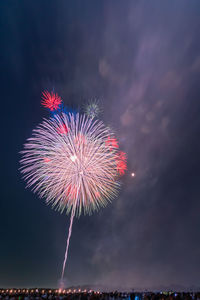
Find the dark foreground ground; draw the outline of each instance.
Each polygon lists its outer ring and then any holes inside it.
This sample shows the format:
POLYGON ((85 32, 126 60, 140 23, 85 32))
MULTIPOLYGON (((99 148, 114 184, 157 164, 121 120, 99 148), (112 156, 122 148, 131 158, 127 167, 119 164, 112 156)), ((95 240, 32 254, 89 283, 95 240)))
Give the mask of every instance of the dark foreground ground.
POLYGON ((106 293, 98 291, 74 290, 69 289, 67 290, 40 290, 36 289, 32 290, 22 289, 0 289, 0 300, 60 300, 118 300, 138 300, 143 299, 148 300, 152 299, 156 300, 160 300, 169 299, 169 300, 176 299, 176 300, 183 299, 187 300, 191 299, 200 300, 200 293, 188 292, 189 293, 162 292, 158 293, 146 292, 141 293, 134 292, 130 293, 124 292, 116 292, 106 293))

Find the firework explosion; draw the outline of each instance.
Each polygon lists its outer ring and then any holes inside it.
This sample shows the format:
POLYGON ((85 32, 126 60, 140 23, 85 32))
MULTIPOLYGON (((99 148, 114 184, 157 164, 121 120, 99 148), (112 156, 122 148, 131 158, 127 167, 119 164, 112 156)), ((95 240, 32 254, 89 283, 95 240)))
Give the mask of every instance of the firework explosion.
POLYGON ((96 118, 101 112, 102 111, 99 105, 99 102, 95 99, 90 101, 84 106, 84 113, 89 117, 92 119, 96 118))
POLYGON ((72 208, 75 207, 76 214, 80 215, 82 211, 89 214, 93 211, 105 205, 116 196, 119 185, 117 180, 118 174, 118 166, 119 154, 115 146, 111 147, 106 144, 110 137, 110 133, 101 121, 93 121, 85 116, 61 114, 42 122, 33 132, 32 136, 24 146, 23 157, 21 160, 22 167, 21 171, 28 187, 33 187, 33 191, 38 193, 41 198, 46 198, 46 202, 62 212, 66 209, 67 213, 71 212, 72 208))
MULTIPOLYGON (((21 166, 21 170, 23 177, 27 183, 27 187, 31 187, 41 198, 45 198, 47 204, 51 204, 54 208, 62 212, 66 210, 67 213, 71 213, 71 217, 64 262, 62 272, 62 279, 63 279, 69 244, 72 228, 73 219, 75 215, 80 216, 81 213, 90 214, 95 210, 105 206, 109 202, 116 196, 120 185, 118 181, 119 176, 124 174, 126 167, 126 154, 119 150, 119 145, 117 140, 112 133, 109 128, 104 125, 102 121, 95 120, 85 115, 60 113, 49 119, 45 119, 33 132, 32 137, 28 139, 22 152, 21 166)), ((61 98, 54 93, 55 98, 59 101, 51 103, 50 98, 43 104, 51 110, 56 110, 61 103, 61 98)), ((46 92, 45 95, 49 96, 51 94, 46 92)))
POLYGON ((49 109, 51 110, 49 111, 53 111, 59 109, 62 101, 61 99, 56 93, 52 92, 51 93, 47 91, 45 91, 41 94, 43 95, 41 103, 43 106, 49 109))

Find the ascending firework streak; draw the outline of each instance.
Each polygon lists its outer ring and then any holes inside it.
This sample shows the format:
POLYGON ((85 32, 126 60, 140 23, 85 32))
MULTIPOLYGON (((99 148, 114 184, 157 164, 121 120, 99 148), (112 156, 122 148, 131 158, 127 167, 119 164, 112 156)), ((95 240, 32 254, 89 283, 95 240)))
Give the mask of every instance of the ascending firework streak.
POLYGON ((69 230, 68 234, 67 243, 65 254, 63 265, 61 279, 61 284, 64 276, 65 267, 68 255, 69 242, 70 240, 72 229, 73 219, 75 214, 75 210, 74 207, 71 214, 70 223, 69 230))
MULTIPOLYGON (((21 166, 21 170, 23 177, 27 182, 27 187, 32 187, 33 191, 38 193, 41 198, 46 197, 46 204, 51 204, 54 208, 62 212, 66 210, 67 213, 71 213, 70 225, 69 230, 65 255, 62 272, 62 279, 63 279, 68 252, 69 242, 71 234, 73 220, 75 215, 80 216, 83 210, 85 214, 91 214, 93 211, 105 206, 109 202, 116 196, 120 185, 118 181, 118 177, 123 174, 126 169, 126 156, 124 152, 119 151, 119 146, 116 139, 107 127, 100 121, 95 121, 85 115, 60 113, 49 119, 45 119, 33 132, 32 137, 28 139, 22 152, 21 166)), ((47 101, 55 101, 50 93, 51 99, 47 101)))

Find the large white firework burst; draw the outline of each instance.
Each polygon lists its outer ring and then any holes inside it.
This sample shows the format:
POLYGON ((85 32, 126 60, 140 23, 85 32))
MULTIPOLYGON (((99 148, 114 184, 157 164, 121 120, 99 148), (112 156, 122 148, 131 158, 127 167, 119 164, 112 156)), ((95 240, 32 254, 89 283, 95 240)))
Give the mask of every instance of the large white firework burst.
POLYGON ((67 214, 74 210, 76 215, 80 215, 82 211, 89 214, 93 211, 105 205, 115 197, 119 188, 117 164, 116 163, 119 153, 117 147, 108 147, 108 142, 112 135, 109 129, 99 120, 94 121, 85 115, 73 114, 63 114, 44 120, 33 132, 32 137, 28 139, 22 152, 21 167, 21 171, 28 187, 32 187, 33 191, 38 193, 40 197, 46 197, 46 202, 62 212, 66 209, 67 214))

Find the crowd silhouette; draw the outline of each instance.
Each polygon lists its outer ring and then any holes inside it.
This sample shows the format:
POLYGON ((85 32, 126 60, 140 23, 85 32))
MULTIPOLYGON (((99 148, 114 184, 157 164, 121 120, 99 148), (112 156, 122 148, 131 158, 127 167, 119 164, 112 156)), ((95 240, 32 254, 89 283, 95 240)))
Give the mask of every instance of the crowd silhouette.
POLYGON ((200 300, 200 293, 190 292, 176 292, 178 293, 172 292, 133 292, 129 293, 125 292, 112 292, 88 291, 73 291, 47 290, 49 291, 43 290, 27 290, 23 291, 19 290, 0 290, 0 300, 143 300, 141 299, 148 300, 171 300, 175 299, 178 300, 182 299, 185 300, 200 300))

